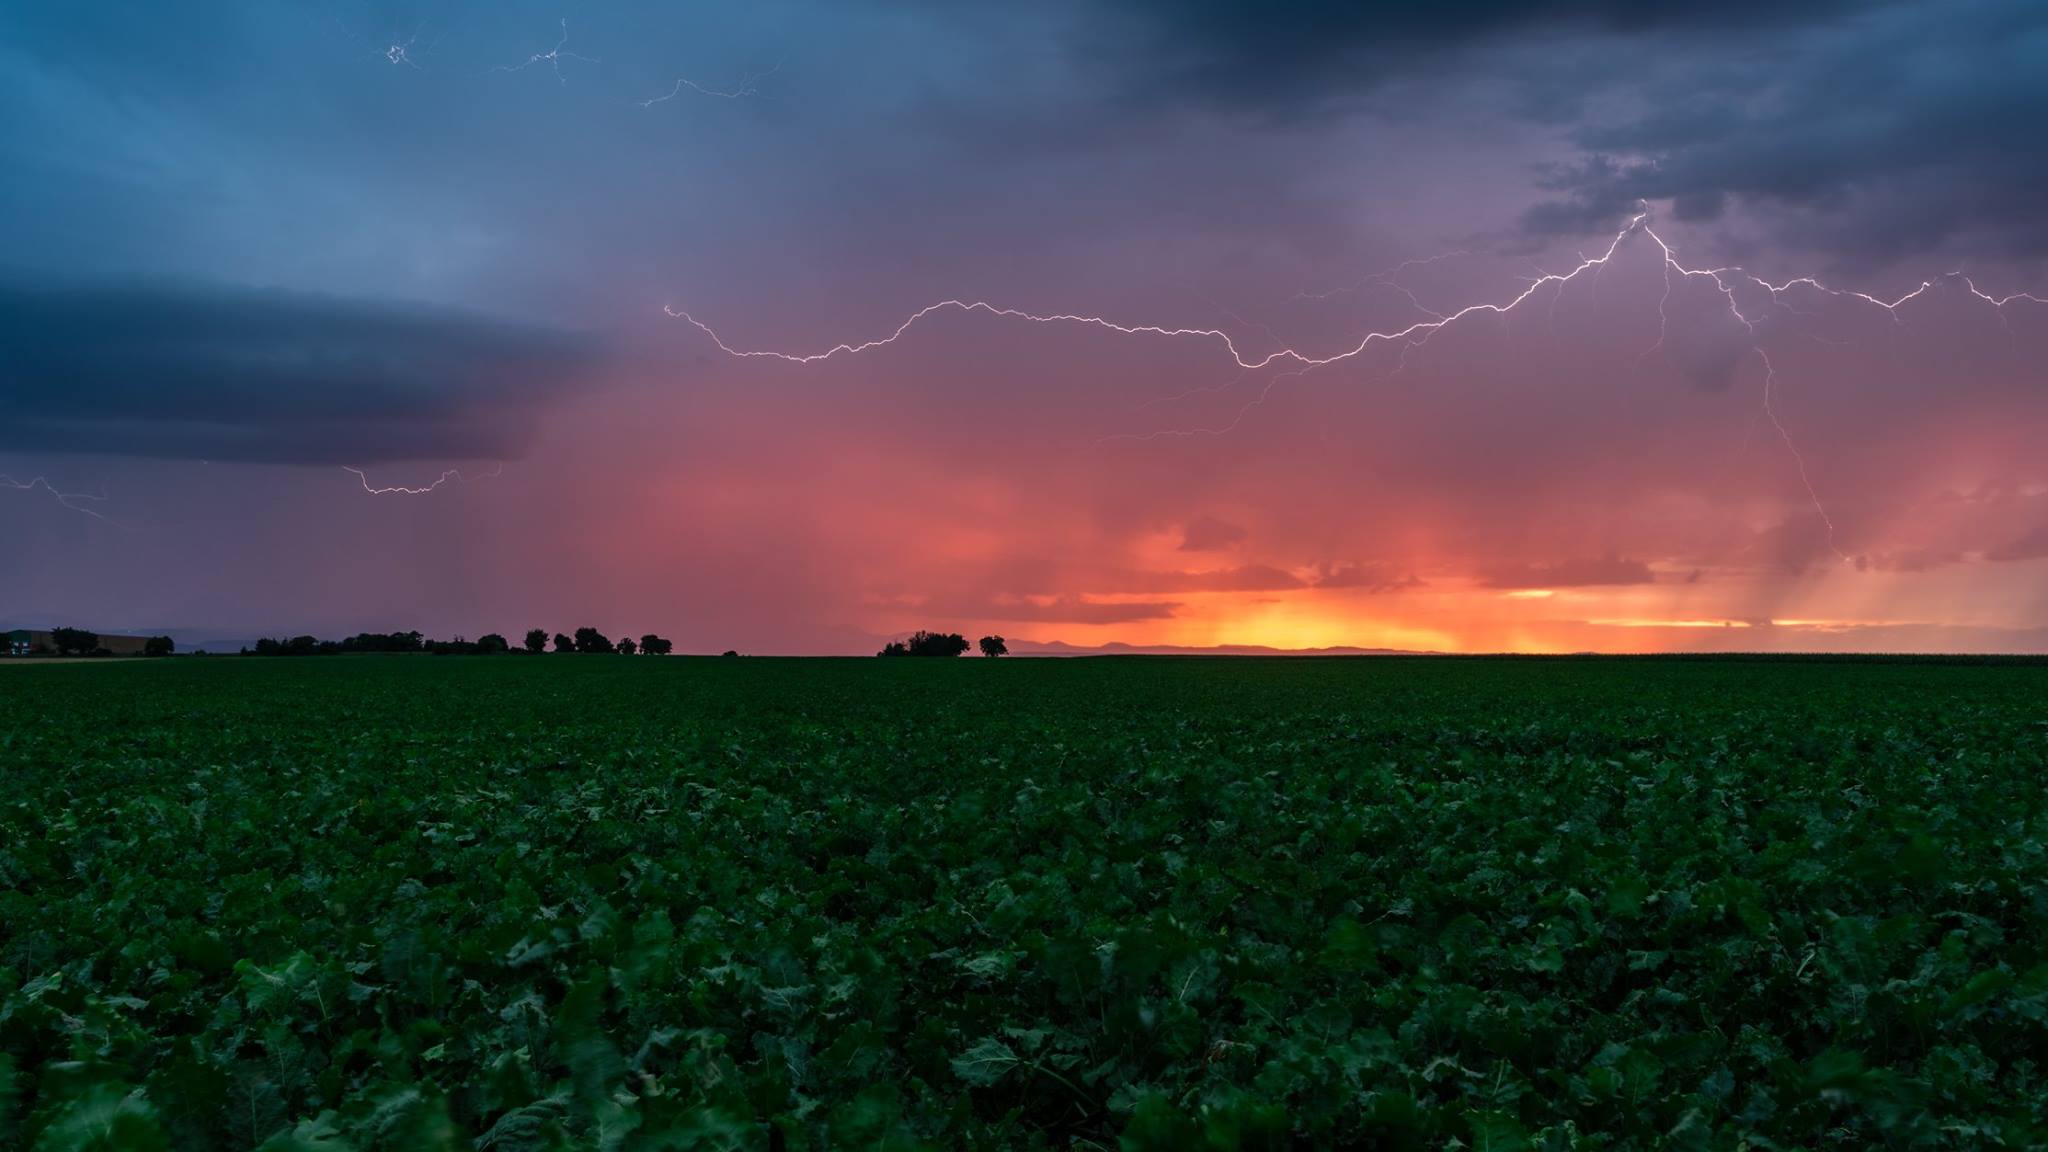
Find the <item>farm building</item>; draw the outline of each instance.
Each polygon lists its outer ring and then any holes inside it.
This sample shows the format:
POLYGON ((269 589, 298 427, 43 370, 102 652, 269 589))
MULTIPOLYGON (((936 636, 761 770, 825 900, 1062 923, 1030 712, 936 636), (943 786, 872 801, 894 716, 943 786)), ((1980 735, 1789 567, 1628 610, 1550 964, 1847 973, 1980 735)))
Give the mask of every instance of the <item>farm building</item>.
MULTIPOLYGON (((4 634, 6 641, 4 650, 7 655, 18 656, 41 654, 55 654, 58 650, 52 631, 17 629, 4 634)), ((138 656, 144 653, 145 637, 102 634, 97 635, 97 647, 117 656, 138 656)))

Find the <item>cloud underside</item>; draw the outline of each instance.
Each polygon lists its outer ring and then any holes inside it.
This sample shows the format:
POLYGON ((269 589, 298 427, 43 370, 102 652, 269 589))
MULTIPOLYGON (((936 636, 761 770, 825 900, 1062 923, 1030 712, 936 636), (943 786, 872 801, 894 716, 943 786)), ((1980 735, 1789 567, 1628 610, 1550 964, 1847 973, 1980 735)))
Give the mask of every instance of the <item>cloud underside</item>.
POLYGON ((1978 241, 1988 252, 2033 256, 2048 253, 2048 153, 2037 141, 2048 114, 2048 6, 1976 0, 1871 3, 1647 3, 1589 0, 1544 4, 1290 4, 1283 14, 1251 0, 1122 0, 1111 5, 1146 49, 1127 86, 1131 99, 1150 106, 1189 104, 1284 124, 1359 109, 1408 121, 1416 112, 1381 99, 1395 83, 1469 72, 1504 86, 1501 113, 1562 134, 1579 155, 1550 164, 1540 176, 1546 190, 1521 223, 1532 234, 1585 233, 1608 229, 1639 200, 1669 201, 1683 218, 1713 218, 1737 203, 1786 218, 1787 236, 1832 251, 1840 264, 1875 263, 1954 242, 1978 241))
POLYGON ((0 287, 0 445, 13 450, 302 463, 371 463, 404 459, 501 457, 517 453, 533 413, 547 399, 576 384, 595 358, 583 338, 429 307, 216 287, 151 285, 83 288, 0 287))

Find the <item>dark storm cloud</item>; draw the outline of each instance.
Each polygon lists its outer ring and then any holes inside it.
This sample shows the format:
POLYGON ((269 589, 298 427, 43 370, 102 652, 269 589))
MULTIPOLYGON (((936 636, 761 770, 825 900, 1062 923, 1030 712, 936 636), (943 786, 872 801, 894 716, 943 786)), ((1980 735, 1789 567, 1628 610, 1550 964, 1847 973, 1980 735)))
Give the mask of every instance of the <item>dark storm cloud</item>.
POLYGON ((445 309, 266 291, 171 285, 51 288, 0 285, 0 445, 32 451, 312 463, 357 463, 428 457, 501 457, 516 453, 533 412, 542 401, 572 384, 593 357, 580 336, 507 324, 445 309))
POLYGON ((1446 54, 1503 37, 1582 33, 1645 34, 1669 30, 1764 33, 1819 20, 1852 7, 1844 2, 1787 3, 1782 0, 1685 0, 1654 4, 1638 0, 1561 0, 1540 5, 1514 0, 1356 2, 1313 0, 1277 5, 1256 0, 1109 0, 1100 7, 1113 20, 1119 16, 1144 37, 1146 52, 1129 57, 1153 62, 1138 82, 1148 96, 1193 98, 1226 107, 1282 116, 1343 103, 1361 89, 1392 75, 1440 65, 1446 54))
POLYGON ((1359 108, 1406 122, 1432 112, 1431 76, 1464 76, 1465 96, 1493 82, 1498 115, 1563 132, 1579 153, 1546 166, 1539 177, 1548 194, 1524 214, 1524 229, 1539 236, 1608 230, 1640 200, 1669 203, 1668 216, 1711 221, 1736 206, 1780 215, 1790 238, 1835 252, 1844 264, 1874 263, 1972 237, 1997 254, 2048 255, 2048 153, 2037 141, 2048 118, 2048 6, 2019 0, 1899 0, 1890 3, 1646 2, 1639 0, 1567 0, 1561 3, 1346 3, 1330 0, 1276 6, 1251 0, 1099 0, 1078 52, 1119 68, 1118 88, 1139 105, 1190 105, 1261 120, 1292 120, 1359 108), (1397 101, 1380 99, 1396 80, 1422 83, 1397 101))
POLYGON ((1792 215, 1803 239, 1842 252, 1846 259, 1880 260, 1976 235, 2007 256, 2048 254, 2048 208, 2039 191, 2048 184, 2048 151, 2039 147, 2041 125, 2048 122, 2048 6, 2005 1, 1901 6, 1790 37, 1763 50, 1697 57, 1665 78, 1651 77, 1640 89, 1646 113, 1620 122, 1588 125, 1575 134, 1586 155, 1551 169, 1546 181, 1557 195, 1529 211, 1524 223, 1537 232, 1607 228, 1639 200, 1670 200, 1680 218, 1710 219, 1734 203, 1792 215))

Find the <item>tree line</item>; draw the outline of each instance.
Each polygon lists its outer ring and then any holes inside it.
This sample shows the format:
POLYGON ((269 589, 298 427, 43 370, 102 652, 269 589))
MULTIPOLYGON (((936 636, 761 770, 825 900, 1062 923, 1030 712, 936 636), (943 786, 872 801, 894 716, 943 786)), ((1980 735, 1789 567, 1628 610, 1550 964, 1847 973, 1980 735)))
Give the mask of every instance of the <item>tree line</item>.
MULTIPOLYGON (((448 640, 430 640, 417 631, 383 633, 362 633, 336 641, 302 635, 284 639, 260 638, 252 648, 241 649, 244 655, 269 656, 311 656, 356 653, 427 653, 435 655, 495 655, 513 652, 510 642, 501 634, 489 633, 470 641, 460 635, 448 640)), ((593 627, 578 628, 573 636, 561 633, 553 634, 553 651, 565 653, 581 653, 669 655, 673 650, 672 641, 651 632, 636 640, 629 636, 614 642, 593 627)), ((539 655, 549 649, 549 633, 536 627, 525 634, 523 652, 539 655)))
MULTIPOLYGON (((876 654, 881 657, 956 657, 967 652, 971 645, 962 634, 919 630, 906 640, 889 642, 876 654)), ((997 635, 983 636, 977 643, 983 657, 999 657, 1008 653, 1004 638, 997 635)))
MULTIPOLYGON (((557 653, 597 653, 667 655, 672 652, 672 642, 655 634, 645 634, 636 641, 629 636, 613 642, 595 628, 586 627, 575 630, 574 636, 557 632, 552 637, 553 651, 557 653)), ((550 640, 546 630, 537 628, 528 631, 524 639, 524 650, 538 655, 548 649, 550 640)))
MULTIPOLYGON (((56 627, 49 632, 51 648, 35 648, 31 654, 46 654, 53 648, 57 656, 110 656, 115 654, 103 644, 100 635, 90 630, 68 627, 56 627)), ((145 637, 142 654, 151 657, 169 656, 175 652, 175 641, 169 636, 145 637)), ((0 642, 0 656, 8 653, 5 644, 0 642)))
MULTIPOLYGON (((310 635, 258 639, 254 646, 241 649, 243 656, 311 656, 362 653, 427 653, 435 655, 496 655, 515 651, 503 634, 488 633, 472 641, 458 635, 448 640, 429 639, 417 630, 386 633, 361 633, 339 640, 322 640, 310 635)), ((525 654, 564 653, 575 654, 668 655, 673 651, 672 641, 653 633, 613 641, 595 627, 580 627, 570 634, 536 628, 526 631, 521 649, 525 654)), ((1004 636, 987 635, 972 644, 960 633, 919 630, 904 640, 890 641, 876 654, 882 657, 958 657, 977 647, 983 657, 999 657, 1009 654, 1004 636)), ((95 633, 62 627, 51 634, 59 654, 103 654, 95 633)), ((176 649, 170 637, 152 637, 145 643, 145 655, 168 656, 176 649)), ((729 649, 723 656, 738 655, 729 649)))

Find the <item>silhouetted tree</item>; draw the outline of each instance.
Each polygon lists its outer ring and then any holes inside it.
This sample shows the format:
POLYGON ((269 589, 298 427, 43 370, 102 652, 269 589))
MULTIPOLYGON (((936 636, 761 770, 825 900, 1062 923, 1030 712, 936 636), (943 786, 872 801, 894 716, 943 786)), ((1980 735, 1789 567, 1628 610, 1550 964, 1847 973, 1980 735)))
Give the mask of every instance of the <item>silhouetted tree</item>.
POLYGON ((909 653, 913 656, 956 657, 970 650, 971 646, 964 636, 956 633, 938 633, 919 631, 908 640, 909 653))
POLYGON ((425 650, 427 643, 419 631, 389 633, 360 633, 337 642, 329 641, 319 643, 319 651, 324 653, 341 652, 353 653, 368 652, 416 652, 425 650))
POLYGON ((170 656, 175 652, 175 644, 173 638, 166 636, 156 636, 146 639, 143 651, 145 656, 155 657, 170 656))
POLYGON ((630 637, 623 637, 617 641, 615 649, 618 653, 629 656, 636 654, 637 648, 636 642, 630 637))
POLYGON ((885 657, 896 656, 955 657, 968 651, 972 645, 961 635, 956 633, 937 633, 920 630, 904 641, 889 642, 878 654, 885 657))
POLYGON ((509 643, 501 634, 491 633, 480 637, 476 643, 477 653, 488 655, 504 653, 509 651, 509 643))
POLYGON ((548 641, 548 635, 545 630, 536 628, 528 631, 525 636, 524 647, 527 652, 537 654, 545 651, 548 641))
POLYGON ((737 657, 738 653, 734 650, 729 649, 720 654, 723 657, 737 657))
POLYGON ((65 627, 53 629, 51 638, 59 655, 82 655, 89 654, 99 647, 99 638, 95 633, 81 629, 65 627))
POLYGON ((641 654, 652 655, 669 655, 672 651, 672 642, 655 634, 650 633, 642 636, 639 643, 641 654))
POLYGON ((558 653, 568 653, 576 651, 574 640, 566 634, 556 633, 553 638, 553 650, 558 653))
POLYGON ((979 650, 984 657, 1000 657, 1008 653, 1004 637, 992 635, 983 637, 978 642, 979 650))
POLYGON ((580 653, 610 653, 615 651, 613 644, 605 635, 592 627, 577 628, 574 639, 576 651, 580 653))

